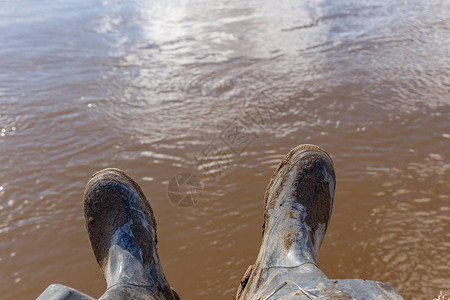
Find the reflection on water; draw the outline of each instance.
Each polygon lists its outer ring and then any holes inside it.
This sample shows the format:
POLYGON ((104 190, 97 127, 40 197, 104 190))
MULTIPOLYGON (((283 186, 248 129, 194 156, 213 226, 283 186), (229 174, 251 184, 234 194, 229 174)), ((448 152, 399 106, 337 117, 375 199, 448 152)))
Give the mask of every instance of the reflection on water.
POLYGON ((324 0, 298 4, 293 1, 211 3, 213 2, 79 1, 0 3, 0 271, 0 291, 5 299, 35 298, 49 283, 60 282, 99 297, 105 286, 90 249, 84 227, 81 204, 83 189, 91 173, 110 165, 129 171, 147 193, 158 220, 160 258, 170 282, 184 299, 230 299, 248 265, 253 263, 259 247, 262 221, 262 201, 266 185, 278 161, 290 148, 302 143, 316 143, 329 151, 335 162, 338 182, 333 218, 319 256, 319 265, 330 278, 363 278, 389 282, 408 299, 431 299, 449 287, 449 143, 449 112, 449 5, 442 1, 412 1, 403 3, 380 0, 369 2, 324 0), (173 206, 165 195, 170 178, 181 172, 197 174, 204 188, 199 203, 184 209, 173 206), (255 138, 240 148, 233 148, 223 140, 223 131, 237 124, 246 124, 255 138), (267 96, 277 109, 260 111, 267 96), (208 160, 198 160, 207 153, 208 160))

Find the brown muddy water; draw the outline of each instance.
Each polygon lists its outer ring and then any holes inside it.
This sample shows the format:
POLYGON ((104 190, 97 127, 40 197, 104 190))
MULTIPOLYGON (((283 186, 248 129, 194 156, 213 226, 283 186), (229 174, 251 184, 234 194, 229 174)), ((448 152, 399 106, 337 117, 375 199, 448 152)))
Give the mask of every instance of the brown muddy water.
POLYGON ((336 200, 330 226, 317 262, 329 278, 362 278, 389 282, 408 299, 431 299, 450 287, 450 92, 450 2, 437 0, 389 1, 243 1, 212 2, 202 1, 4 1, 0 4, 0 299, 33 299, 51 283, 58 282, 98 297, 106 288, 89 245, 82 212, 82 193, 89 176, 103 167, 117 167, 129 172, 140 184, 150 200, 158 222, 159 253, 168 280, 184 299, 231 299, 247 267, 255 261, 261 238, 263 194, 277 163, 294 145, 311 142, 325 148, 334 159, 337 176, 336 200), (171 177, 183 172, 191 174, 201 183, 201 194, 194 188, 194 205, 182 208, 172 204, 166 193, 171 177))

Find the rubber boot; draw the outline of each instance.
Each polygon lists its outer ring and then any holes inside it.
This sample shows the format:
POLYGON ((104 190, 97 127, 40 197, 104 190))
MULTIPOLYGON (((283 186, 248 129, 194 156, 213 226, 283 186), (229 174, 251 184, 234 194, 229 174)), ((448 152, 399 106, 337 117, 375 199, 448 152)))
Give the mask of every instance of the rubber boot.
POLYGON ((262 244, 255 264, 249 267, 241 282, 236 295, 236 299, 342 299, 402 299, 400 295, 391 287, 382 283, 362 280, 329 280, 323 272, 316 266, 316 258, 330 219, 334 200, 335 180, 335 173, 332 160, 325 151, 314 145, 301 145, 291 150, 280 163, 271 179, 265 194, 263 233, 262 244))
POLYGON ((259 299, 269 296, 273 291, 282 286, 286 291, 285 282, 286 278, 296 278, 296 281, 308 282, 314 279, 319 280, 327 279, 316 265, 315 260, 327 228, 333 203, 335 182, 335 174, 331 159, 326 152, 314 145, 302 145, 291 150, 280 163, 271 179, 265 195, 264 208, 263 238, 261 248, 255 264, 250 267, 243 279, 237 293, 236 299, 259 299))
POLYGON ((84 198, 84 212, 87 230, 92 248, 97 261, 107 282, 107 289, 105 293, 100 299, 178 299, 177 295, 170 287, 164 275, 157 252, 156 222, 152 210, 141 189, 135 181, 123 171, 116 169, 105 169, 93 175, 86 187, 84 198))

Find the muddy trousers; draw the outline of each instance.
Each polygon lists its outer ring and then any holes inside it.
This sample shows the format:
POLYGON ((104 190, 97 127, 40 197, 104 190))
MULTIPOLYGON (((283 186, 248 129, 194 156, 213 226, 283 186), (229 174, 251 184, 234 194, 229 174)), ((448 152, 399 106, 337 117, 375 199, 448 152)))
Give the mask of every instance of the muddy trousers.
MULTIPOLYGON (((158 297, 154 297, 151 289, 146 287, 140 286, 129 285, 125 284, 126 285, 120 285, 109 288, 106 291, 99 299, 103 300, 122 299, 154 300, 161 299, 158 297)), ((93 300, 93 298, 79 291, 63 285, 59 284, 52 284, 36 299, 42 300, 46 299, 59 300, 93 300)))
MULTIPOLYGON (((256 276, 260 279, 260 287, 243 295, 242 290, 248 282, 249 276, 252 271, 252 265, 247 271, 242 281, 238 291, 239 299, 314 299, 318 297, 322 299, 403 299, 393 288, 386 284, 372 281, 352 279, 336 280, 329 280, 321 270, 316 266, 314 262, 303 262, 296 266, 282 267, 284 266, 274 266, 267 269, 256 276)), ((164 295, 156 295, 153 288, 130 284, 118 284, 107 288, 105 292, 99 299, 103 300, 122 299, 154 300, 161 299, 165 299, 164 295)), ((74 289, 60 284, 52 284, 37 298, 40 300, 48 299, 57 300, 92 300, 93 298, 74 289)))

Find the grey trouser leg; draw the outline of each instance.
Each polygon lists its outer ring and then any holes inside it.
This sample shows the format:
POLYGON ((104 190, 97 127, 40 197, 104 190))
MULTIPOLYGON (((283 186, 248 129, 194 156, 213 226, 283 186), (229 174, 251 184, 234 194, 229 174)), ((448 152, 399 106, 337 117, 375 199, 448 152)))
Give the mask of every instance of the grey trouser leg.
POLYGON ((151 289, 143 286, 132 285, 128 284, 119 284, 112 287, 108 288, 105 292, 98 300, 121 300, 125 299, 142 300, 156 300, 161 298, 155 297, 151 289))
MULTIPOLYGON (((103 295, 98 299, 103 300, 111 300, 115 299, 120 300, 126 299, 147 300, 156 300, 160 298, 154 297, 153 293, 150 288, 135 285, 123 284, 119 284, 107 289, 103 295)), ((51 284, 36 300, 95 300, 95 299, 79 291, 63 285, 59 284, 51 284)))
POLYGON ((52 284, 36 299, 39 300, 93 300, 95 299, 87 295, 69 287, 59 284, 52 284))

